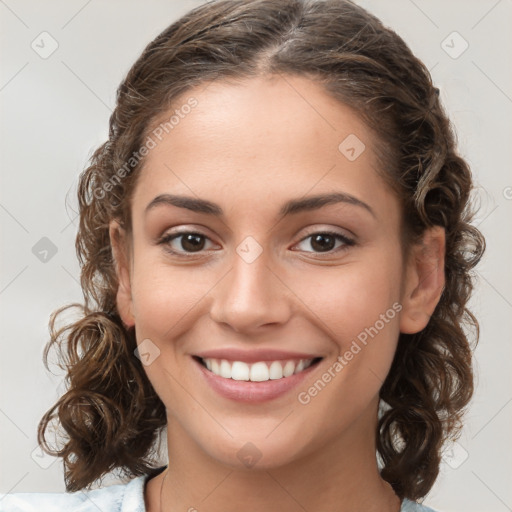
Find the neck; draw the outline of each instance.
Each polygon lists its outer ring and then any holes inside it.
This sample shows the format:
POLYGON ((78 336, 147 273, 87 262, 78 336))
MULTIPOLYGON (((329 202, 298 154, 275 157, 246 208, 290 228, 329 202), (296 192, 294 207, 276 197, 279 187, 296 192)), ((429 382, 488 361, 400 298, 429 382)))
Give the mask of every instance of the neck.
POLYGON ((360 510, 371 512, 399 512, 400 502, 389 484, 382 480, 378 471, 375 454, 375 432, 376 422, 367 417, 361 417, 349 432, 325 440, 323 445, 283 466, 258 468, 258 464, 250 468, 240 469, 223 464, 200 448, 173 418, 169 418, 167 436, 170 463, 162 491, 162 502, 161 511, 206 509, 210 512, 233 512, 240 509, 240 503, 246 512, 258 512, 278 509, 282 512, 302 512, 306 510, 335 510, 341 512, 360 510))

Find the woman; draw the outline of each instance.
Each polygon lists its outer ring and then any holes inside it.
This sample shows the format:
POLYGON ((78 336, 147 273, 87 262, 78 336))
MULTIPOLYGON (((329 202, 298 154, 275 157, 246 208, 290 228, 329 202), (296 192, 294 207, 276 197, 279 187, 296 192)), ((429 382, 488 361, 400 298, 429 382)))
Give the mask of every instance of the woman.
POLYGON ((55 312, 51 319, 52 339, 44 352, 57 347, 68 369, 69 389, 40 421, 39 440, 48 451, 64 459, 67 494, 12 494, 1 497, 2 510, 17 510, 37 503, 38 510, 89 510, 206 511, 246 510, 429 511, 419 503, 437 478, 443 442, 456 436, 464 409, 473 393, 472 357, 464 325, 478 330, 478 323, 466 306, 474 285, 470 273, 486 247, 481 233, 470 224, 473 214, 468 205, 473 181, 467 164, 457 153, 451 127, 427 70, 398 36, 365 10, 346 0, 219 0, 192 10, 151 42, 120 85, 107 141, 95 153, 79 184, 80 225, 77 240, 84 294, 83 318, 57 330, 54 320, 70 305, 55 312), (68 437, 60 450, 50 450, 44 434, 53 419, 57 419, 68 437), (134 479, 125 484, 89 491, 91 484, 114 470, 134 479), (169 464, 155 466, 155 443, 165 430, 169 464))

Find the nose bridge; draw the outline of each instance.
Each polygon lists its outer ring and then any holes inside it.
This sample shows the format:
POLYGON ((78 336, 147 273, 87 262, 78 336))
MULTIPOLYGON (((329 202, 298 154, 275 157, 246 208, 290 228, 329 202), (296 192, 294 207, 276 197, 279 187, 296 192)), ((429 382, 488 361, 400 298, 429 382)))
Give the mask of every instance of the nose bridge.
POLYGON ((276 275, 275 266, 271 260, 269 249, 264 249, 253 237, 247 237, 236 247, 236 251, 233 255, 231 270, 215 289, 213 302, 210 313, 212 319, 219 323, 229 324, 236 331, 247 330, 267 324, 285 322, 290 312, 290 306, 287 296, 286 287, 276 275))

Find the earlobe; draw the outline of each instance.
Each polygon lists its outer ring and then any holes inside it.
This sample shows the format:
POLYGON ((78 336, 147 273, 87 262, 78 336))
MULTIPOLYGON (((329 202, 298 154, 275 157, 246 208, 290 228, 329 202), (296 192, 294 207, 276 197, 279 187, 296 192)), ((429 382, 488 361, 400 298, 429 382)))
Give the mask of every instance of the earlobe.
POLYGON ((120 226, 118 221, 112 220, 109 226, 109 233, 113 256, 118 282, 118 287, 116 299, 116 303, 119 314, 123 322, 127 327, 131 327, 135 325, 135 318, 133 314, 131 288, 129 265, 129 260, 127 251, 126 234, 123 228, 120 226))
POLYGON ((407 334, 414 334, 425 328, 429 321, 441 297, 445 283, 445 229, 439 226, 435 226, 426 230, 421 242, 413 247, 407 264, 404 290, 402 300, 402 310, 400 320, 400 332, 407 334))

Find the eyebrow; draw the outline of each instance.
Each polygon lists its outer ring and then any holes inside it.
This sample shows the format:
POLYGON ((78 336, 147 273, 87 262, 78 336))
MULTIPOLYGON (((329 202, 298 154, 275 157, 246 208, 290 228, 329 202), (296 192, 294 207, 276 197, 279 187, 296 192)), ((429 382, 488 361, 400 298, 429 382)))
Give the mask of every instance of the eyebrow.
MULTIPOLYGON (((346 193, 337 192, 335 193, 321 194, 287 201, 280 209, 279 216, 286 216, 305 211, 309 211, 319 209, 327 205, 342 203, 354 205, 366 210, 375 218, 377 218, 376 214, 370 206, 356 197, 346 193)), ((159 205, 170 205, 190 210, 194 212, 212 215, 217 217, 221 217, 225 214, 220 206, 210 201, 193 197, 168 194, 161 194, 154 198, 145 208, 145 216, 152 209, 159 205)))

